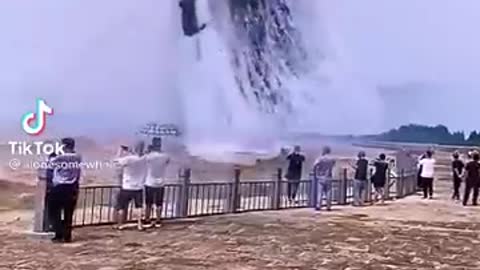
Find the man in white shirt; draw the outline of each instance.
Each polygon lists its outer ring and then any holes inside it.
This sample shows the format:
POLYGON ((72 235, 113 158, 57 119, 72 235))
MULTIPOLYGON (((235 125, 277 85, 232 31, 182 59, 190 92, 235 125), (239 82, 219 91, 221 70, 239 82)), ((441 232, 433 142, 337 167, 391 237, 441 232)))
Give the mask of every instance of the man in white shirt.
POLYGON ((167 167, 170 162, 170 157, 166 154, 161 152, 161 145, 155 143, 154 139, 151 145, 149 147, 149 152, 146 156, 147 164, 147 169, 145 186, 146 206, 146 211, 145 216, 147 224, 149 224, 154 204, 156 208, 156 219, 152 224, 152 228, 161 223, 162 206, 163 206, 165 187, 164 189, 165 181, 165 176, 167 167))
POLYGON ((129 204, 133 199, 135 208, 137 212, 137 226, 139 230, 143 230, 142 221, 143 190, 147 168, 147 164, 145 156, 143 155, 144 149, 144 142, 138 142, 134 149, 134 153, 130 153, 125 156, 117 158, 114 162, 120 166, 122 170, 122 183, 120 192, 117 199, 116 210, 116 219, 118 223, 118 229, 123 229, 123 223, 125 222, 129 204))
POLYGON ((432 156, 433 156, 433 152, 429 150, 429 151, 426 152, 426 155, 424 159, 420 160, 419 165, 422 169, 421 170, 421 175, 424 195, 424 199, 428 199, 426 198, 433 199, 433 187, 435 160, 432 156))

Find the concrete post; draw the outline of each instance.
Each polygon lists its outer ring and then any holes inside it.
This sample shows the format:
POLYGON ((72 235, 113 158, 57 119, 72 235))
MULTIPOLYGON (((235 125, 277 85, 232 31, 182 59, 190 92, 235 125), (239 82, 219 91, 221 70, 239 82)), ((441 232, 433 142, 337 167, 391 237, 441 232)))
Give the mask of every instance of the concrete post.
POLYGON ((370 169, 369 172, 369 174, 367 178, 367 183, 365 195, 366 196, 364 200, 366 202, 371 202, 372 200, 372 179, 371 181, 373 174, 373 169, 370 169))
POLYGON ((181 181, 181 186, 179 199, 177 202, 177 207, 179 215, 179 216, 184 218, 188 217, 189 198, 189 188, 191 180, 191 169, 187 168, 188 169, 184 169, 182 174, 181 181))
POLYGON ((408 187, 408 183, 406 183, 405 174, 405 169, 402 169, 400 172, 400 181, 401 185, 400 186, 401 194, 401 198, 405 197, 408 193, 409 192, 405 190, 405 187, 408 187))
POLYGON ((395 183, 396 189, 396 196, 394 196, 398 199, 403 197, 403 180, 400 173, 399 175, 398 173, 396 180, 396 185, 395 183))
POLYGON ((319 209, 321 202, 321 201, 319 202, 318 196, 318 192, 319 186, 318 179, 315 178, 313 173, 310 174, 311 180, 311 189, 310 200, 310 205, 312 208, 319 209))
POLYGON ((384 189, 384 199, 387 200, 390 198, 390 191, 391 175, 391 169, 387 169, 387 174, 384 189))
POLYGON ((347 203, 347 170, 345 167, 342 172, 342 176, 339 183, 339 199, 338 203, 341 205, 346 205, 347 203))
POLYGON ((229 198, 229 212, 231 213, 235 213, 239 211, 241 201, 240 182, 241 169, 237 168, 234 171, 234 177, 232 186, 229 198))
POLYGON ((44 169, 39 169, 37 177, 37 183, 35 191, 35 196, 34 201, 35 199, 34 214, 34 224, 33 228, 34 232, 38 233, 47 231, 48 221, 48 216, 46 206, 46 191, 47 187, 46 170, 44 169))

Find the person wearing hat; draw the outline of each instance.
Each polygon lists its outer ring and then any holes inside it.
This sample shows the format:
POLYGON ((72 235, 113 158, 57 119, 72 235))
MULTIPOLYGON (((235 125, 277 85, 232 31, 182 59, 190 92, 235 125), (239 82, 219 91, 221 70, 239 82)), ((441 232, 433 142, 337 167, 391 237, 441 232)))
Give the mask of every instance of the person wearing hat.
POLYGON ((366 187, 367 183, 368 165, 368 160, 364 157, 366 157, 366 153, 364 151, 360 151, 357 156, 358 158, 354 167, 355 168, 354 187, 354 206, 362 206, 364 202, 363 199, 364 198, 363 193, 366 187))
POLYGON ((325 197, 327 211, 331 211, 332 192, 333 169, 336 163, 335 159, 330 157, 331 151, 331 147, 325 146, 327 147, 323 147, 322 154, 315 162, 313 169, 313 176, 319 184, 319 197, 317 202, 315 202, 315 210, 321 210, 322 206, 322 201, 325 197))
POLYGON ((452 156, 453 156, 452 166, 453 180, 453 192, 452 199, 455 200, 459 201, 460 199, 460 189, 462 180, 463 172, 465 165, 461 159, 458 151, 455 151, 452 156))
POLYGON ((60 141, 64 147, 64 152, 55 157, 50 160, 50 165, 53 170, 51 186, 48 197, 49 201, 48 203, 49 213, 55 235, 52 241, 55 242, 72 242, 72 231, 73 215, 78 196, 79 188, 79 182, 81 174, 81 164, 82 158, 79 154, 75 152, 75 140, 72 138, 65 138, 60 141), (62 212, 63 214, 63 221, 62 218, 62 212))
POLYGON ((476 206, 478 203, 478 199, 480 183, 480 154, 476 151, 472 151, 472 161, 468 162, 465 168, 465 179, 466 181, 465 192, 463 200, 463 205, 466 206, 468 202, 472 188, 473 192, 472 204, 476 206))

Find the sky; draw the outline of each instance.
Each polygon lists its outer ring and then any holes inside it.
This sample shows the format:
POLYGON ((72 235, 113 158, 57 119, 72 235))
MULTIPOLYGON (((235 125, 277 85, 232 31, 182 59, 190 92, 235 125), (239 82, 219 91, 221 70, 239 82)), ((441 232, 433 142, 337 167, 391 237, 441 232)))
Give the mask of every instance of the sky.
MULTIPOLYGON (((166 38, 178 29, 165 28, 174 15, 172 1, 144 0, 69 0, 2 0, 0 4, 0 89, 2 95, 0 117, 1 129, 13 132, 19 129, 19 119, 24 112, 33 108, 36 97, 44 97, 60 114, 55 121, 59 125, 77 128, 79 132, 94 132, 107 127, 111 131, 122 130, 144 119, 168 117, 177 113, 178 101, 162 102, 160 111, 159 100, 174 100, 178 98, 168 79, 178 75, 169 73, 176 62, 172 57, 174 50, 166 38)), ((382 101, 382 130, 410 122, 425 124, 444 124, 456 130, 469 130, 478 128, 469 115, 475 113, 476 104, 480 99, 480 76, 476 75, 480 67, 480 38, 476 32, 480 21, 480 2, 475 0, 391 0, 320 0, 332 45, 356 79, 376 88, 382 101)))

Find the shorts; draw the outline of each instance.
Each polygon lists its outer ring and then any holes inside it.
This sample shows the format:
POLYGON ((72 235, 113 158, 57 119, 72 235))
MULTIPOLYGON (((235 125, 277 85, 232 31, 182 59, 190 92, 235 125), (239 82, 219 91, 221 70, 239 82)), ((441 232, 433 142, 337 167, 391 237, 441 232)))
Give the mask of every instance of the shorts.
POLYGON ((129 190, 121 189, 118 196, 117 201, 116 209, 119 210, 127 210, 130 203, 133 199, 135 208, 142 208, 143 202, 143 191, 141 190, 129 190))
POLYGON ((149 206, 154 205, 160 208, 163 204, 165 189, 164 187, 155 187, 145 186, 146 205, 149 206))

